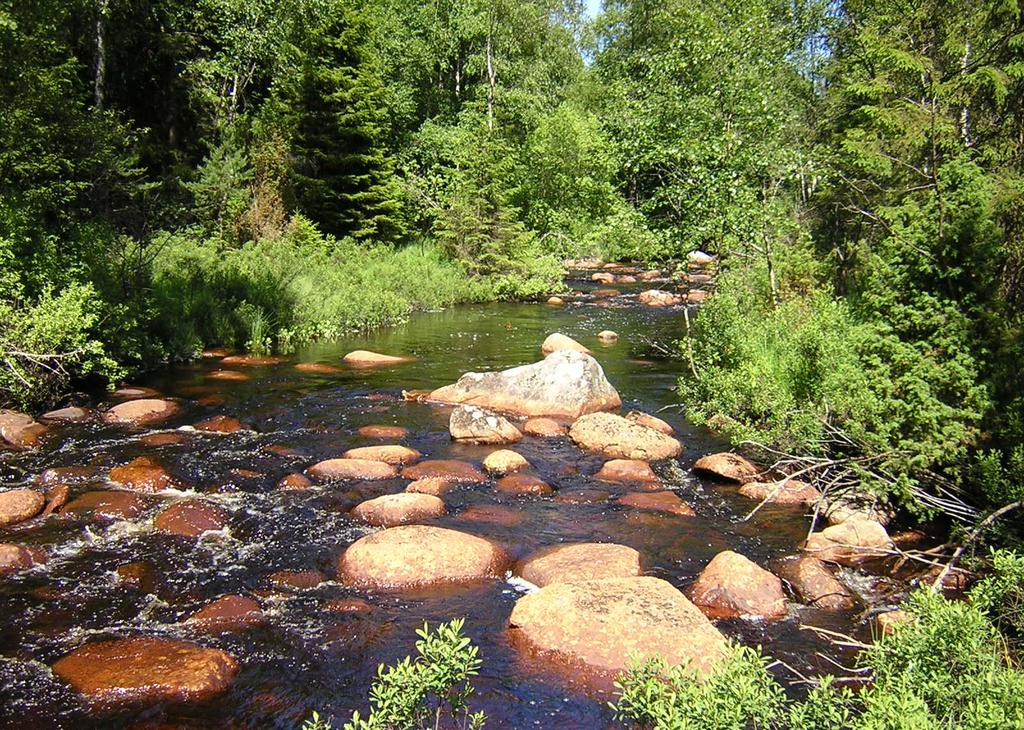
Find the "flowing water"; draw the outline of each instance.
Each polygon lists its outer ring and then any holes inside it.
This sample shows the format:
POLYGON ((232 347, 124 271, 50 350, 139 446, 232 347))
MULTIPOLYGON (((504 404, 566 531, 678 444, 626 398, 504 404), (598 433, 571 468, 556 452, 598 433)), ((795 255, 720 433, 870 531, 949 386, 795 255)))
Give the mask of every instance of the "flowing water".
MULTIPOLYGON (((153 530, 151 517, 180 493, 150 496, 147 511, 134 520, 102 523, 60 516, 1 531, 0 540, 41 547, 51 556, 46 567, 0 580, 0 727, 34 728, 147 727, 296 727, 315 709, 341 726, 353 709, 363 709, 376 666, 412 653, 416 628, 464 615, 467 632, 480 647, 484 662, 473 705, 490 715, 489 728, 600 728, 613 726, 607 694, 578 685, 517 653, 503 632, 513 605, 523 588, 514 581, 392 594, 354 591, 333 580, 338 557, 348 544, 371 531, 346 513, 362 499, 402 490, 406 480, 323 485, 300 491, 275 490, 278 479, 352 447, 380 443, 357 435, 361 425, 394 424, 410 429, 404 442, 430 458, 455 458, 478 463, 492 448, 452 444, 448 435, 446 408, 402 400, 402 389, 427 389, 454 381, 465 371, 501 369, 539 359, 539 344, 550 332, 561 331, 593 349, 627 408, 655 412, 675 428, 686 449, 679 459, 654 468, 698 512, 695 518, 640 512, 610 503, 574 504, 547 497, 507 497, 485 484, 453 490, 444 496, 450 514, 433 523, 494 539, 517 557, 561 541, 614 541, 640 550, 645 571, 684 589, 718 551, 733 548, 761 564, 795 553, 809 520, 798 508, 766 507, 749 522, 738 521, 753 503, 689 472, 695 458, 728 445, 687 422, 673 404, 673 389, 683 364, 664 355, 686 333, 682 310, 639 307, 628 292, 605 307, 584 295, 562 308, 535 304, 491 304, 416 315, 403 325, 306 348, 281 365, 245 369, 252 379, 233 383, 206 377, 220 366, 214 359, 164 370, 141 383, 186 403, 182 413, 158 429, 175 429, 213 415, 234 415, 253 429, 226 436, 187 431, 184 443, 149 447, 138 440, 149 431, 90 422, 57 427, 37 451, 0 454, 0 484, 4 488, 30 482, 48 466, 94 466, 97 474, 73 493, 106 488, 107 469, 142 455, 156 458, 183 486, 230 511, 229 527, 193 541, 153 530), (55 660, 87 641, 139 635, 181 638, 224 649, 239 659, 242 668, 231 690, 209 704, 149 708, 95 718, 48 668, 55 660), (183 619, 224 593, 257 597, 268 619, 258 626, 220 633, 203 632, 183 619), (337 363, 352 348, 415 356, 415 362, 382 369, 346 369, 326 376, 297 371, 295 362, 337 363), (115 568, 131 562, 147 562, 157 573, 151 593, 117 583, 115 568), (271 573, 320 570, 326 581, 308 590, 272 584, 271 573), (373 606, 367 613, 338 612, 332 599, 359 597, 373 606), (605 328, 620 333, 618 343, 602 346, 594 335, 605 328)), ((818 653, 836 655, 834 649, 800 626, 804 622, 843 631, 863 630, 862 614, 827 614, 794 604, 789 619, 772 623, 718 622, 726 636, 764 649, 804 674, 833 670, 818 653)), ((592 479, 602 460, 581 452, 565 439, 526 439, 515 447, 558 492, 595 486, 592 479)))

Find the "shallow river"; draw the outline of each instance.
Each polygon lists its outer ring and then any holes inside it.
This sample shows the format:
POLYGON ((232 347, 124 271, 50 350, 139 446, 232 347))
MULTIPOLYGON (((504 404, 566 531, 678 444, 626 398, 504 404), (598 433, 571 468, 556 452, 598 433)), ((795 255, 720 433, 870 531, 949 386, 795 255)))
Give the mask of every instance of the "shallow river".
MULTIPOLYGON (((356 446, 380 443, 357 435, 359 426, 390 423, 410 429, 405 443, 431 458, 458 458, 478 464, 492 448, 452 444, 447 431, 447 409, 402 400, 401 390, 431 388, 454 381, 467 370, 501 369, 539 359, 539 343, 551 332, 560 331, 591 347, 628 408, 655 412, 675 428, 686 449, 676 461, 654 465, 657 473, 697 511, 696 518, 641 512, 610 503, 568 504, 551 497, 500 496, 489 484, 455 489, 444 496, 450 514, 434 522, 493 539, 517 557, 561 541, 614 541, 640 550, 645 571, 684 589, 721 549, 738 550, 760 564, 794 553, 809 524, 799 508, 767 507, 748 523, 738 520, 753 504, 726 487, 698 478, 689 471, 695 458, 728 446, 669 407, 682 364, 663 355, 685 332, 681 309, 640 308, 628 293, 610 306, 597 306, 587 295, 563 307, 528 304, 469 306, 413 316, 407 324, 304 349, 283 365, 245 369, 252 379, 242 382, 211 380, 215 359, 164 370, 139 383, 184 401, 182 413, 156 430, 175 429, 221 413, 237 417, 254 430, 227 435, 188 432, 184 443, 149 447, 138 440, 149 431, 90 422, 56 428, 38 451, 0 454, 0 479, 5 487, 30 482, 48 466, 97 466, 95 478, 73 487, 74 494, 105 487, 108 469, 142 455, 154 457, 189 491, 199 492, 231 513, 228 529, 191 540, 154 531, 151 517, 180 493, 150 496, 148 510, 134 520, 100 523, 84 518, 54 518, 3 531, 0 540, 42 547, 51 557, 45 568, 0 580, 0 726, 22 728, 155 727, 296 727, 315 709, 341 726, 353 709, 362 709, 375 668, 412 652, 416 627, 465 615, 467 631, 480 647, 484 662, 473 707, 489 714, 488 728, 600 728, 613 726, 607 695, 578 686, 519 655, 506 639, 504 627, 521 588, 510 582, 394 594, 356 592, 332 580, 339 553, 370 529, 346 514, 360 500, 403 489, 404 480, 325 485, 299 491, 275 490, 279 478, 356 446), (139 635, 181 638, 224 649, 239 659, 242 668, 230 692, 199 707, 160 707, 97 718, 49 671, 49 664, 86 641, 139 635), (261 625, 221 634, 199 631, 182 620, 210 600, 231 592, 258 598, 268 619, 261 625), (340 363, 344 353, 357 348, 417 357, 415 361, 395 367, 320 375, 295 370, 295 362, 340 363), (121 564, 149 562, 158 577, 150 592, 118 584, 114 570, 121 564), (275 586, 268 576, 281 570, 323 572, 326 582, 309 589, 275 586), (374 606, 368 613, 331 611, 331 599, 354 596, 374 606), (617 344, 600 345, 595 334, 607 328, 621 334, 617 344), (506 509, 468 512, 473 505, 501 505, 506 509), (294 454, 274 453, 268 446, 288 446, 294 454)), ((829 669, 816 654, 836 651, 799 626, 802 621, 843 631, 864 631, 861 614, 832 615, 793 604, 788 619, 773 623, 717 622, 726 636, 763 648, 803 673, 829 669)), ((584 454, 565 439, 527 439, 515 447, 558 492, 589 487, 602 459, 584 454)))

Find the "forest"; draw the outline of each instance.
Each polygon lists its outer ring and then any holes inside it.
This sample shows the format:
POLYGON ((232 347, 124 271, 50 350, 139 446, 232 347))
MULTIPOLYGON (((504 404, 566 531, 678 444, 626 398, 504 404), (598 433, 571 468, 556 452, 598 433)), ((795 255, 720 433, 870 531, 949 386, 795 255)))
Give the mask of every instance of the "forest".
MULTIPOLYGON (((686 417, 812 481, 857 487, 948 531, 962 562, 996 570, 977 600, 982 623, 921 600, 920 611, 936 620, 907 654, 977 629, 993 652, 970 690, 976 718, 968 720, 936 684, 918 695, 893 678, 907 704, 871 708, 854 724, 851 697, 787 711, 791 727, 1022 727, 1021 706, 1005 704, 1024 683, 1015 667, 1024 624, 1024 560, 1016 552, 1024 490, 1024 36, 1024 5, 1011 0, 607 0, 593 17, 580 0, 4 0, 0 13, 0 406, 29 410, 59 405, 165 363, 187 360, 216 345, 267 355, 459 303, 537 300, 559 290, 565 260, 588 258, 671 267, 695 250, 719 257, 718 286, 673 350, 686 417)), ((643 726, 680 727, 650 709, 632 707, 643 726)))

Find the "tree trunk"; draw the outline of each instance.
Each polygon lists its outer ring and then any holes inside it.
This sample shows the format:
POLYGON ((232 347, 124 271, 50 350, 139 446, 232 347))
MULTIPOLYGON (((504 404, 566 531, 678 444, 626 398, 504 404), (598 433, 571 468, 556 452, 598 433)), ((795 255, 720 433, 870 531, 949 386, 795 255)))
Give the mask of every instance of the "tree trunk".
POLYGON ((95 30, 95 54, 94 77, 94 104, 97 110, 102 110, 104 103, 104 94, 106 63, 106 53, 105 38, 106 22, 109 0, 98 0, 95 30))
POLYGON ((487 116, 488 130, 493 132, 494 122, 494 99, 496 80, 496 72, 494 64, 493 45, 494 27, 495 23, 494 20, 493 7, 488 12, 488 29, 486 43, 486 55, 488 88, 487 99, 487 116))

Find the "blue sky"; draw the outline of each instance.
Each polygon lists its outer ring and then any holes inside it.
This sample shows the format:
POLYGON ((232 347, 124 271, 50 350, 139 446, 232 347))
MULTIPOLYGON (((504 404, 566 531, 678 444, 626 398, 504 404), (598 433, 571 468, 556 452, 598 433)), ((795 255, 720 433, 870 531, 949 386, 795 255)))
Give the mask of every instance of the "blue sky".
POLYGON ((586 0, 586 4, 587 12, 588 16, 592 18, 596 16, 600 10, 601 0, 586 0))

